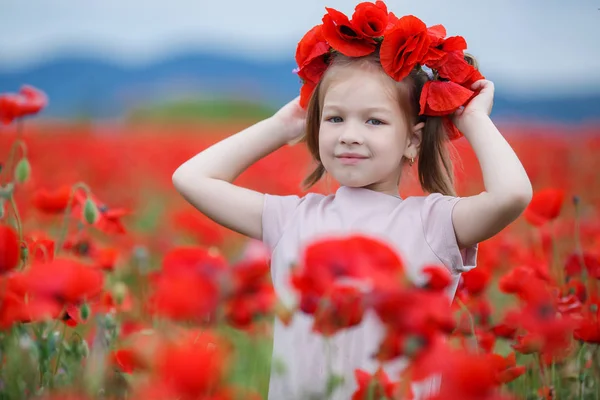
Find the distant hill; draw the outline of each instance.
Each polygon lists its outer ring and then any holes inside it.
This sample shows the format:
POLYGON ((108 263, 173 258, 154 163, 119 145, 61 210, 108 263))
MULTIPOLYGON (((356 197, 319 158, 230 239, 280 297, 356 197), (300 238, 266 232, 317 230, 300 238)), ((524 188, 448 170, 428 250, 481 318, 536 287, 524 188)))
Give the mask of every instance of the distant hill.
MULTIPOLYGON (((51 60, 30 69, 16 72, 0 71, 0 92, 17 90, 21 84, 28 83, 40 88, 49 95, 50 103, 43 115, 64 118, 112 118, 124 116, 129 110, 160 103, 165 100, 192 99, 235 99, 262 103, 269 108, 277 107, 298 94, 300 80, 291 72, 295 65, 294 60, 266 62, 251 61, 243 58, 205 53, 183 55, 142 67, 133 68, 112 64, 100 59, 69 57, 51 60)), ((592 120, 600 120, 600 94, 525 98, 497 90, 493 117, 566 122, 574 123, 592 120)))

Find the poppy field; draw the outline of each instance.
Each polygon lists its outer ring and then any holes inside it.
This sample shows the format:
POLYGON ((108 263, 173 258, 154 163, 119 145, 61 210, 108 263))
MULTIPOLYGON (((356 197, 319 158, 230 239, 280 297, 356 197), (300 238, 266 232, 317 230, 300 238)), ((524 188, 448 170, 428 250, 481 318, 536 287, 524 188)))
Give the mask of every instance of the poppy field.
MULTIPOLYGON (((36 115, 46 104, 45 94, 26 86, 18 93, 0 96, 0 399, 266 399, 270 371, 285 373, 285 365, 271 365, 272 319, 288 323, 296 313, 314 314, 314 330, 327 337, 358 324, 367 310, 373 310, 386 326, 386 334, 375 357, 381 362, 407 356, 411 364, 399 377, 357 369, 355 400, 410 399, 412 382, 442 372, 440 391, 433 399, 600 399, 600 176, 600 125, 497 124, 524 164, 534 186, 534 198, 525 213, 499 235, 479 245, 477 268, 463 275, 450 310, 443 292, 450 279, 447 270, 434 264, 425 269, 426 283, 417 287, 403 276, 402 258, 383 243, 358 236, 325 240, 308 248, 292 276, 299 300, 298 309, 290 309, 277 299, 270 281, 268 255, 260 245, 213 223, 186 203, 172 187, 171 175, 180 164, 208 146, 255 121, 176 123, 165 121, 125 123, 94 123, 40 120, 36 115), (345 278, 370 282, 368 291, 343 283, 345 278), (359 258, 370 261, 369 269, 352 261, 359 258)), ((245 171, 235 183, 272 194, 302 194, 299 183, 311 169, 310 158, 302 143, 278 150, 245 171)), ((462 197, 484 190, 478 163, 465 138, 455 142, 457 190, 462 197)), ((416 176, 403 177, 402 197, 421 194, 416 176)), ((332 376, 323 400, 334 393, 340 380, 332 376)), ((316 189, 325 193, 334 190, 334 182, 323 181, 316 189)))

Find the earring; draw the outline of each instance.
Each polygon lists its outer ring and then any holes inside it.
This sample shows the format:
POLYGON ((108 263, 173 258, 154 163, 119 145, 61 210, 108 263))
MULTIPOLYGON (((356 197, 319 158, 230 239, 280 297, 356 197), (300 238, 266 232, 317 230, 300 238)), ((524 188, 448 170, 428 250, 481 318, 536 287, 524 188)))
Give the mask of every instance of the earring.
POLYGON ((414 159, 412 156, 409 161, 409 165, 412 167, 414 163, 414 159))

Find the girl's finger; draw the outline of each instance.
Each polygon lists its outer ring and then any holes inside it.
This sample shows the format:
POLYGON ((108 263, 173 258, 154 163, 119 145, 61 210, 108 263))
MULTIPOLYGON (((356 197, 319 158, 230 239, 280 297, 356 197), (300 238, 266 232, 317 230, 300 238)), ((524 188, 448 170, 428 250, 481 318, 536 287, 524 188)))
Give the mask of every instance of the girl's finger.
POLYGON ((483 89, 484 89, 492 85, 492 82, 488 80, 484 79, 482 79, 474 82, 471 88, 474 90, 483 89))

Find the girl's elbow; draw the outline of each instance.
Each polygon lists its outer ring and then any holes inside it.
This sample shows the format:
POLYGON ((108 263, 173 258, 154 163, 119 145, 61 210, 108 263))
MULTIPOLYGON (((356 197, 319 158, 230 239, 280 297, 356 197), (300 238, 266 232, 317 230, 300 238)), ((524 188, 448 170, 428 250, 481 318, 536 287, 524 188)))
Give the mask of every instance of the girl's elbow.
POLYGON ((181 166, 178 168, 173 172, 171 180, 173 185, 177 191, 181 193, 183 190, 184 192, 185 185, 188 180, 187 175, 183 167, 184 166, 181 166))
POLYGON ((517 190, 515 190, 505 199, 504 204, 511 214, 517 216, 523 213, 531 201, 533 196, 533 190, 530 183, 517 190))

